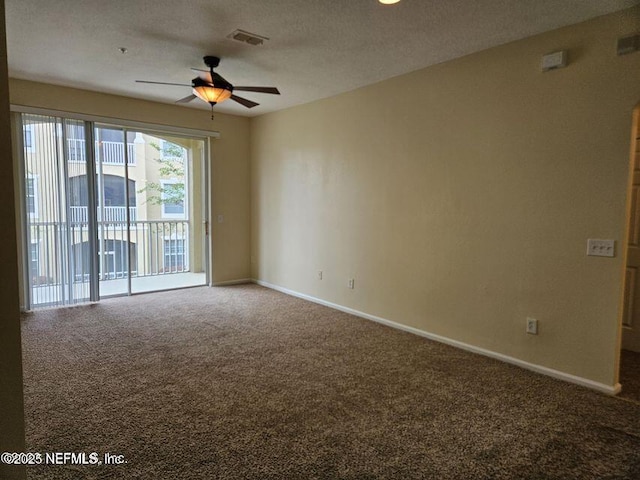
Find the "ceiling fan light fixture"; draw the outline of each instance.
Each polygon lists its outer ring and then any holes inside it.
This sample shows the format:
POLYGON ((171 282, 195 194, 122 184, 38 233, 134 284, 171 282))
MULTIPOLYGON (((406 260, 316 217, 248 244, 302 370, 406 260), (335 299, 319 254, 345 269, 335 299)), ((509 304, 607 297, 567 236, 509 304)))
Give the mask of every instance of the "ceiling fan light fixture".
POLYGON ((394 4, 399 2, 401 0, 379 0, 379 3, 386 5, 389 5, 394 4))
POLYGON ((209 70, 191 69, 200 72, 198 77, 192 79, 191 84, 183 84, 142 80, 135 80, 139 83, 182 86, 192 88, 192 94, 180 99, 175 102, 177 104, 185 104, 191 102, 197 98, 209 104, 212 110, 212 121, 213 119, 213 110, 215 105, 229 99, 247 108, 254 108, 260 104, 253 101, 233 94, 234 90, 268 94, 280 95, 280 91, 275 87, 253 86, 241 86, 235 87, 220 75, 214 71, 220 61, 219 57, 211 56, 206 56, 202 59, 209 70))
POLYGON ((232 96, 232 90, 226 85, 218 86, 209 84, 205 82, 199 82, 193 81, 193 94, 202 100, 212 105, 223 102, 232 96))

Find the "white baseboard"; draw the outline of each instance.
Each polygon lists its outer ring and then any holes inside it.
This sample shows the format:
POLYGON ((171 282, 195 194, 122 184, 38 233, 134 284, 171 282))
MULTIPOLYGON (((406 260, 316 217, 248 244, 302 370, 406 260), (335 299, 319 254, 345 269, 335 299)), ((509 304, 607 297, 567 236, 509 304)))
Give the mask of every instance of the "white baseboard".
POLYGON ((227 280, 229 281, 214 282, 210 283, 210 287, 225 286, 236 285, 241 284, 254 283, 253 279, 247 278, 243 278, 245 279, 227 280))
POLYGON ((260 280, 252 279, 253 283, 293 296, 319 304, 369 320, 424 337, 435 341, 498 360, 532 371, 608 394, 615 395, 621 391, 621 385, 618 383, 612 386, 539 365, 531 363, 509 356, 465 343, 402 324, 330 302, 260 280))

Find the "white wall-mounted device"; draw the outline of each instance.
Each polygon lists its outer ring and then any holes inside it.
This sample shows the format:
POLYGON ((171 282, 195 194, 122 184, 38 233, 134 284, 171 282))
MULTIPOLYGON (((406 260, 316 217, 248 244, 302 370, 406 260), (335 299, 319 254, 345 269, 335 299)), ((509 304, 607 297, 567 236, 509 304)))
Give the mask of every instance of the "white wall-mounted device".
POLYGON ((560 68, 566 67, 568 62, 567 57, 568 57, 566 49, 560 51, 554 52, 543 56, 541 66, 543 72, 560 68))
POLYGON ((588 239, 587 246, 587 256, 594 256, 615 257, 615 241, 612 239, 588 239))

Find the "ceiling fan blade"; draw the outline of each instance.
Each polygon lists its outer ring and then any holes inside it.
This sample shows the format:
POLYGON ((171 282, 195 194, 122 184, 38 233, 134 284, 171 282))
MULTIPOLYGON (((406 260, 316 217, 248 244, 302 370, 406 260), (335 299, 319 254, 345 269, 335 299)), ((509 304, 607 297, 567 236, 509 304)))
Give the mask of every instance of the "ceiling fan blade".
POLYGON ((257 87, 237 86, 239 87, 234 86, 234 90, 261 93, 271 94, 275 94, 279 95, 280 93, 278 89, 274 87, 257 87))
POLYGON ((192 85, 188 84, 170 83, 164 82, 148 81, 140 80, 136 80, 136 83, 156 84, 163 85, 186 86, 189 87, 192 85))
POLYGON ((197 98, 196 95, 191 94, 191 95, 188 96, 178 100, 174 103, 187 103, 197 98))
POLYGON ((259 105, 258 103, 249 100, 232 94, 230 98, 238 103, 239 103, 248 108, 252 108, 259 105))
POLYGON ((208 71, 197 69, 192 69, 192 70, 200 72, 198 75, 199 78, 204 81, 210 84, 213 84, 212 79, 211 73, 208 71))

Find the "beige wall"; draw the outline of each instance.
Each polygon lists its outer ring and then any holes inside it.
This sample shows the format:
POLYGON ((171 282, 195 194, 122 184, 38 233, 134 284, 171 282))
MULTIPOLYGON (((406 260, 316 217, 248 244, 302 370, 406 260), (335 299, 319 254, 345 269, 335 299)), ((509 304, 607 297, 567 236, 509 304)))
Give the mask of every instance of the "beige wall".
POLYGON ((249 118, 216 113, 214 122, 207 111, 111 95, 14 79, 10 79, 10 98, 12 104, 22 105, 165 125, 220 132, 220 138, 212 140, 212 164, 211 173, 212 197, 211 201, 213 218, 218 214, 224 214, 224 224, 212 223, 213 264, 212 281, 217 282, 248 278, 250 270, 249 264, 250 220, 249 205, 249 118))
MULTIPOLYGON (((8 82, 5 21, 0 27, 0 171, 5 181, 0 191, 0 217, 3 223, 0 235, 0 260, 3 270, 0 280, 0 347, 0 452, 20 452, 25 450, 21 350, 17 268, 18 261, 14 212, 14 197, 13 184, 11 180, 13 176, 10 120, 9 113, 9 86, 8 82)), ((11 466, 0 463, 0 479, 24 479, 26 473, 24 467, 11 466)), ((0 0, 0 18, 4 20, 4 0, 0 0)))
POLYGON ((640 30, 640 9, 632 9, 458 59, 328 99, 251 119, 252 233, 252 270, 254 278, 452 339, 611 386, 615 383, 623 259, 619 251, 614 259, 585 256, 587 238, 624 239, 626 194, 632 109, 640 99, 640 53, 619 57, 615 53, 616 37, 640 30), (567 69, 540 73, 541 54, 568 48, 570 64, 567 69), (540 335, 525 335, 525 317, 538 318, 540 335), (355 290, 347 289, 348 278, 355 278, 355 290), (317 270, 324 271, 324 280, 317 280, 317 270))

